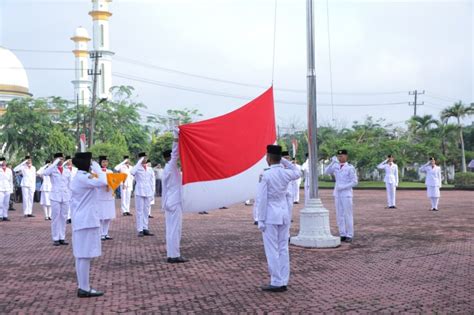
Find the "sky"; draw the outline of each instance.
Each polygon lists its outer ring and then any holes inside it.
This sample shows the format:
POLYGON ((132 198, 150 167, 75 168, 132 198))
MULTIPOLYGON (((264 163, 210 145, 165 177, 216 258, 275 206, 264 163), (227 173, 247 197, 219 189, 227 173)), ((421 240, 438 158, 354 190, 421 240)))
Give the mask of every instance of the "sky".
MULTIPOLYGON (((112 51, 116 54, 113 63, 113 85, 131 85, 150 113, 165 114, 167 109, 196 108, 203 114, 202 119, 218 116, 234 110, 262 93, 274 83, 277 122, 282 129, 290 127, 304 128, 307 120, 306 93, 307 56, 306 45, 306 0, 114 0, 111 4, 110 34, 112 51)), ((318 124, 349 128, 355 120, 360 121, 369 115, 401 126, 413 113, 413 97, 407 93, 414 90, 426 92, 417 99, 425 104, 418 107, 418 115, 430 114, 438 118, 441 110, 459 100, 467 104, 474 102, 474 23, 474 6, 472 0, 418 0, 404 1, 368 0, 315 0, 315 30, 318 124)), ((92 22, 88 13, 92 8, 91 0, 0 0, 0 45, 13 50, 27 70, 31 93, 38 97, 55 95, 73 100, 73 69, 74 64, 72 34, 77 26, 84 26, 92 35, 92 22), (32 70, 36 67, 67 69, 63 70, 32 70), (23 50, 60 51, 53 53, 19 51, 23 50)))

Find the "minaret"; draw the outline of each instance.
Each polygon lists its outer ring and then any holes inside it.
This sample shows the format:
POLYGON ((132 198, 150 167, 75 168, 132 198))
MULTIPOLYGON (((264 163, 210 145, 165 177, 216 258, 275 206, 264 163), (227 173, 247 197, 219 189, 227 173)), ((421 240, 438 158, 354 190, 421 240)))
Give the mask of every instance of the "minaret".
POLYGON ((102 56, 99 58, 98 71, 102 74, 97 77, 97 93, 98 99, 103 98, 111 98, 110 89, 112 85, 112 57, 114 54, 110 49, 109 24, 109 18, 112 14, 109 10, 109 4, 113 0, 92 0, 93 8, 91 12, 89 12, 93 20, 93 50, 97 52, 102 56))
POLYGON ((88 75, 89 52, 88 49, 88 43, 90 40, 88 33, 86 29, 82 27, 78 27, 75 32, 71 40, 75 42, 75 50, 73 50, 75 57, 75 80, 72 82, 74 86, 74 93, 75 97, 74 101, 79 100, 79 104, 90 106, 91 90, 90 91, 91 82, 88 75))

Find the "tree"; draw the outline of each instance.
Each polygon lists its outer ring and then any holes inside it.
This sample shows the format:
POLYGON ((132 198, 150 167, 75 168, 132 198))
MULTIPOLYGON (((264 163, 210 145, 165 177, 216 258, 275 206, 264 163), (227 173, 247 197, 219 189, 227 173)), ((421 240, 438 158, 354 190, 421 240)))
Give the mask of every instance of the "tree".
POLYGON ((443 110, 441 114, 441 118, 448 120, 451 118, 455 118, 457 120, 457 124, 459 129, 459 139, 461 146, 461 172, 467 172, 466 163, 464 143, 463 134, 463 128, 461 122, 463 118, 468 117, 474 113, 474 105, 465 106, 460 100, 452 106, 447 108, 443 110))
POLYGON ((27 154, 32 155, 34 164, 38 165, 48 158, 48 150, 45 150, 49 143, 50 135, 53 125, 46 99, 18 98, 8 102, 6 112, 0 119, 0 124, 2 127, 1 137, 5 151, 13 162, 18 162, 27 154))
MULTIPOLYGON (((437 124, 437 120, 431 115, 426 115, 422 116, 414 116, 408 121, 409 127, 415 137, 418 133, 422 137, 426 135, 432 127, 436 126, 437 124)), ((419 139, 421 137, 418 137, 418 141, 419 139)))
POLYGON ((149 158, 153 164, 159 163, 163 166, 165 165, 165 161, 162 155, 163 152, 172 148, 173 138, 173 136, 171 132, 167 132, 155 138, 152 140, 151 147, 149 158))
POLYGON ((447 184, 448 177, 447 166, 447 161, 449 158, 448 153, 456 150, 456 147, 452 148, 453 147, 449 145, 456 142, 452 140, 454 140, 457 132, 457 126, 452 124, 447 123, 447 120, 437 122, 437 127, 436 132, 441 140, 441 144, 442 154, 441 160, 443 164, 444 178, 444 183, 447 184))

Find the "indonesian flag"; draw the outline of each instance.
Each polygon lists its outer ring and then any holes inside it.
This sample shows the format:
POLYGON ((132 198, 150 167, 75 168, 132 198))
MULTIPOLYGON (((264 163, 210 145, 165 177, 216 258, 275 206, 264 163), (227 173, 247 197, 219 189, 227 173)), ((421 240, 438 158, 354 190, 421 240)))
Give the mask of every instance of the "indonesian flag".
POLYGON ((81 134, 80 137, 80 152, 85 152, 86 150, 86 138, 85 134, 81 134))
POLYGON ((296 156, 297 151, 298 147, 298 140, 296 139, 292 139, 292 155, 294 159, 296 156))
POLYGON ((194 212, 215 209, 254 198, 260 175, 267 166, 266 158, 266 145, 276 143, 276 135, 274 109, 273 89, 272 87, 257 98, 240 108, 227 114, 207 120, 180 126, 179 143, 180 155, 183 173, 183 185, 182 192, 183 210, 194 212))

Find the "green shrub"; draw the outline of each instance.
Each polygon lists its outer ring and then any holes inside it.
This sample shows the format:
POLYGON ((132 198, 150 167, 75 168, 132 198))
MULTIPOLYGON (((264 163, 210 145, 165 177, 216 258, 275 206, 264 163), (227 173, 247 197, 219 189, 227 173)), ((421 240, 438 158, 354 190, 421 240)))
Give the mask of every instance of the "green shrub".
POLYGON ((320 175, 318 178, 319 181, 330 182, 334 182, 333 178, 329 175, 320 175))
POLYGON ((458 172, 460 173, 455 173, 455 178, 454 180, 455 188, 473 188, 474 190, 474 173, 472 172, 468 172, 464 173, 458 172))

